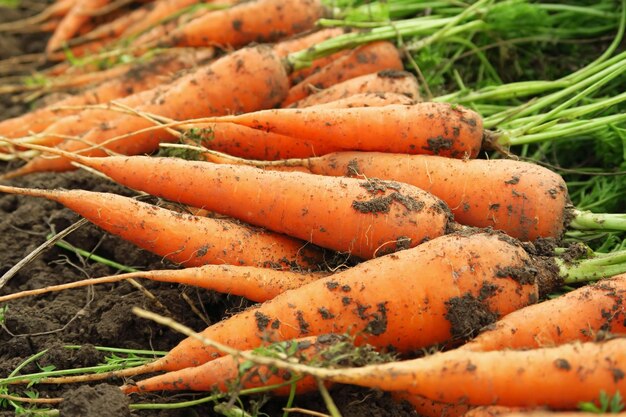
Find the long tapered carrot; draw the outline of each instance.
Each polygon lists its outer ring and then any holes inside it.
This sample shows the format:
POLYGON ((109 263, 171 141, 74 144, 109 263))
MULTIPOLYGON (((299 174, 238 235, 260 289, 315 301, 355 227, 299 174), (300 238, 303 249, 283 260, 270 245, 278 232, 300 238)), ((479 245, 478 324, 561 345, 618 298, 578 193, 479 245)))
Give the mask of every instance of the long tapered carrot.
POLYGON ((570 216, 569 199, 565 182, 558 174, 535 164, 511 160, 462 160, 426 155, 414 155, 373 152, 342 152, 299 161, 285 161, 285 165, 303 167, 310 172, 321 175, 364 177, 372 177, 409 183, 432 193, 447 203, 459 223, 476 227, 490 227, 501 230, 512 236, 522 240, 534 240, 540 237, 560 237, 570 216))
MULTIPOLYGON (((15 293, 0 297, 0 303, 24 297, 38 295, 97 284, 117 282, 128 279, 144 278, 154 281, 183 284, 220 292, 242 296, 257 302, 267 301, 290 289, 297 288, 329 274, 315 273, 305 273, 237 265, 204 265, 197 267, 189 267, 184 269, 168 270, 141 271, 89 279, 15 293)), ((275 267, 283 267, 276 263, 275 267)))
POLYGON ((381 71, 375 74, 369 74, 353 78, 337 84, 305 98, 291 105, 292 108, 302 108, 344 99, 355 94, 368 93, 395 93, 404 95, 416 101, 421 101, 419 90, 419 86, 415 77, 410 73, 402 71, 381 71))
POLYGON ((575 409, 580 402, 597 401, 601 391, 612 393, 626 390, 626 339, 619 338, 602 343, 593 342, 570 344, 557 347, 518 351, 512 350, 477 352, 454 350, 415 360, 327 372, 328 380, 387 390, 405 390, 434 400, 448 402, 465 402, 471 405, 498 405, 527 407, 544 406, 560 409, 575 409))
POLYGON ((73 6, 57 27, 51 38, 50 38, 46 47, 46 52, 51 53, 62 47, 63 43, 70 39, 73 35, 77 33, 80 28, 80 26, 90 20, 89 13, 94 11, 108 3, 110 0, 80 0, 73 6))
MULTIPOLYGON (((201 333, 204 337, 240 350, 256 348, 268 340, 277 341, 330 333, 349 333, 356 336, 356 344, 370 343, 374 348, 392 348, 402 353, 439 343, 464 340, 499 317, 535 301, 537 297, 536 274, 540 272, 533 266, 531 258, 518 243, 497 233, 447 235, 427 242, 417 247, 364 262, 352 268, 286 292, 269 301, 210 326, 201 333)), ((176 346, 165 356, 141 367, 100 374, 95 378, 119 377, 157 371, 171 371, 199 365, 220 356, 220 351, 189 337, 176 346)), ((84 377, 68 377, 62 382, 78 382, 84 377)), ((42 379, 42 383, 57 383, 57 379, 42 379)), ((92 380, 95 375, 89 375, 86 380, 92 380)))
POLYGON ((324 8, 319 0, 256 0, 240 4, 228 9, 210 12, 191 21, 170 34, 159 42, 159 46, 206 46, 237 47, 254 41, 261 42, 272 42, 284 37, 311 29, 317 20, 323 16, 324 8))
MULTIPOLYGON (((103 103, 141 92, 154 87, 171 79, 176 72, 184 68, 190 68, 208 58, 204 51, 169 54, 160 56, 149 62, 134 65, 132 69, 121 76, 91 88, 82 93, 73 95, 42 108, 12 119, 8 119, 0 122, 0 135, 12 138, 20 137, 30 133, 39 133, 60 118, 72 114, 78 113, 80 110, 54 110, 55 108, 62 107, 88 105, 103 103)), ((68 132, 56 131, 57 134, 68 134, 68 132)), ((45 141, 39 140, 36 142, 45 145, 45 141)))
MULTIPOLYGON (((252 111, 256 109, 272 108, 283 100, 288 90, 288 81, 285 69, 279 57, 272 52, 271 47, 257 46, 238 50, 169 84, 166 90, 158 88, 140 93, 147 101, 136 109, 180 120, 203 116, 252 111), (230 82, 234 78, 238 79, 236 83, 230 82)), ((65 142, 61 148, 71 152, 78 152, 117 136, 134 132, 145 127, 153 126, 152 122, 134 115, 124 115, 109 121, 103 125, 98 125, 78 141, 65 142)), ((173 135, 163 130, 156 130, 134 134, 108 144, 106 148, 118 153, 129 154, 147 153, 155 150, 159 142, 176 139, 173 135)), ((5 175, 6 178, 42 171, 59 171, 73 169, 68 159, 62 158, 51 159, 43 158, 36 158, 17 170, 5 175)), ((105 155, 107 150, 96 148, 85 152, 91 155, 105 155)))
POLYGON ((301 266, 306 270, 322 260, 321 254, 315 249, 296 239, 239 224, 231 221, 186 215, 174 212, 118 195, 77 190, 48 190, 19 188, 0 185, 0 192, 47 198, 60 203, 88 219, 105 230, 133 243, 142 248, 187 266, 196 266, 211 263, 215 264, 226 263, 236 265, 245 265, 280 268, 301 266))
POLYGON ((214 118, 208 122, 229 122, 302 139, 330 144, 346 149, 393 152, 416 154, 433 154, 458 158, 475 157, 480 149, 483 137, 482 120, 478 114, 466 108, 440 103, 424 102, 409 106, 395 105, 380 107, 366 107, 328 110, 321 108, 287 109, 267 110, 239 115, 214 118))
POLYGON ((521 309, 506 316, 465 345, 460 349, 479 351, 499 350, 507 348, 522 349, 558 345, 574 341, 591 341, 604 332, 619 334, 626 334, 626 275, 620 275, 576 290, 554 299, 521 309))
POLYGON ((16 21, 7 22, 0 24, 0 32, 10 31, 20 29, 24 27, 37 25, 45 22, 48 20, 54 20, 63 16, 66 15, 76 2, 76 0, 66 0, 57 2, 47 7, 41 12, 36 15, 27 17, 27 18, 16 21))
POLYGON ((291 88, 281 107, 286 107, 295 102, 301 100, 315 91, 326 88, 346 80, 360 76, 384 70, 402 70, 403 66, 399 51, 392 43, 384 41, 365 45, 351 51, 347 54, 330 63, 319 71, 306 78, 291 88))
POLYGON ((450 220, 449 211, 439 199, 415 187, 399 183, 318 176, 304 173, 286 173, 266 171, 250 167, 197 162, 170 158, 134 157, 117 157, 91 158, 50 150, 102 172, 126 186, 175 201, 225 214, 240 220, 309 241, 320 246, 348 253, 364 258, 371 258, 393 251, 414 246, 445 233, 455 225, 450 220))

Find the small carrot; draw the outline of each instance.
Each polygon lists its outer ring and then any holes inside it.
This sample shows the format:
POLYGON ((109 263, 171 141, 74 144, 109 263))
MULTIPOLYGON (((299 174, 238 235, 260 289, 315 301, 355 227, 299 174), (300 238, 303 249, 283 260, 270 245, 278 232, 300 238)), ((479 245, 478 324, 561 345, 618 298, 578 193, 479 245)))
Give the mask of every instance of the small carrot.
POLYGON ((167 38, 160 40, 159 46, 163 47, 182 46, 192 47, 205 46, 238 47, 251 42, 272 42, 284 37, 313 28, 316 21, 324 15, 324 8, 319 0, 256 0, 242 3, 228 9, 210 12, 193 20, 171 33, 167 38))
POLYGON ((558 345, 575 341, 592 341, 603 332, 619 334, 626 333, 626 273, 586 286, 551 300, 521 309, 506 316, 488 328, 474 339, 460 348, 464 350, 483 351, 509 349, 523 349, 558 345))
POLYGON ((136 157, 117 157, 91 158, 50 150, 55 153, 100 171, 116 181, 129 187, 171 200, 214 211, 267 229, 297 237, 323 247, 348 253, 365 259, 400 249, 411 247, 443 234, 452 226, 448 210, 440 200, 413 186, 374 180, 362 180, 327 177, 301 173, 287 173, 266 171, 244 166, 224 165, 168 158, 136 157), (198 190, 211 190, 205 193, 198 190))
POLYGON ((441 103, 424 102, 410 106, 392 105, 381 107, 366 107, 328 110, 321 108, 287 109, 267 110, 237 115, 205 119, 209 122, 224 122, 233 123, 311 141, 324 143, 346 149, 369 151, 400 152, 414 154, 432 154, 460 158, 477 156, 483 138, 482 120, 478 114, 462 107, 441 103))
POLYGON ((408 361, 326 372, 329 381, 352 384, 385 390, 405 390, 434 400, 453 403, 463 401, 471 405, 497 405, 527 407, 544 406, 559 409, 575 409, 580 402, 597 401, 601 391, 612 393, 626 390, 626 339, 619 338, 602 343, 592 342, 571 344, 550 348, 542 348, 522 351, 508 350, 485 352, 454 350, 408 361))
POLYGON ((383 41, 364 45, 349 52, 303 80, 291 88, 281 107, 285 107, 308 96, 312 92, 329 87, 349 79, 383 70, 403 70, 403 65, 398 49, 390 42, 383 41))
POLYGON ((51 53, 62 47, 65 42, 78 32, 81 26, 90 20, 89 12, 90 13, 107 4, 110 0, 80 0, 72 7, 56 29, 51 38, 50 38, 46 47, 46 52, 51 53))
MULTIPOLYGON (((209 115, 218 115, 233 112, 242 112, 274 107, 283 100, 288 88, 288 81, 284 66, 279 58, 267 46, 257 46, 239 50, 198 69, 168 85, 167 89, 157 88, 139 93, 144 104, 136 106, 138 110, 180 120, 209 115), (228 82, 237 76, 237 84, 228 82)), ((134 132, 143 128, 154 126, 151 122, 135 115, 123 115, 104 124, 97 118, 90 120, 94 128, 79 141, 67 141, 60 147, 70 152, 78 152, 94 146, 98 149, 87 150, 88 155, 105 155, 106 151, 99 145, 109 139, 134 132)), ((157 148, 159 142, 176 139, 175 137, 163 129, 131 134, 123 139, 108 143, 105 149, 124 154, 139 154, 151 152, 157 148)), ((5 175, 8 178, 43 171, 59 171, 74 169, 67 158, 35 158, 22 167, 5 175)), ((132 95, 134 101, 139 98, 132 95)))
POLYGON ((421 101, 418 84, 415 76, 407 72, 401 71, 381 71, 375 74, 369 74, 353 78, 337 84, 319 92, 311 95, 291 105, 292 108, 303 108, 347 98, 353 95, 363 93, 395 93, 404 95, 416 101, 421 101))
MULTIPOLYGON (((569 199, 565 182, 558 174, 535 164, 511 160, 462 160, 426 155, 356 152, 341 152, 304 160, 285 161, 284 165, 304 168, 309 172, 321 175, 363 177, 372 177, 408 183, 432 193, 440 198, 451 208, 456 221, 462 224, 477 227, 490 227, 501 230, 518 239, 532 241, 540 237, 550 237, 559 238, 564 232, 566 220, 570 215, 569 199)), ((272 165, 260 163, 254 165, 285 170, 278 161, 272 165)), ((213 156, 211 161, 218 161, 213 156)))
POLYGON ((19 188, 0 185, 0 192, 46 198, 60 203, 86 218, 103 229, 133 243, 142 248, 187 266, 196 266, 211 263, 216 264, 225 263, 235 265, 245 265, 278 268, 297 268, 299 264, 303 269, 315 268, 314 264, 322 260, 321 254, 314 248, 306 246, 303 242, 284 236, 239 224, 231 221, 186 215, 174 212, 118 195, 77 190, 48 190, 19 188))
MULTIPOLYGON (((14 293, 0 297, 0 303, 24 297, 38 295, 70 289, 105 283, 113 283, 128 279, 144 278, 154 281, 173 283, 188 285, 224 293, 242 296, 256 302, 261 302, 269 300, 290 289, 298 288, 328 274, 318 273, 304 273, 248 266, 220 265, 203 265, 203 266, 172 270, 142 271, 88 279, 47 287, 14 293)), ((276 263, 273 267, 283 267, 276 263)), ((272 266, 269 262, 267 266, 272 266)))

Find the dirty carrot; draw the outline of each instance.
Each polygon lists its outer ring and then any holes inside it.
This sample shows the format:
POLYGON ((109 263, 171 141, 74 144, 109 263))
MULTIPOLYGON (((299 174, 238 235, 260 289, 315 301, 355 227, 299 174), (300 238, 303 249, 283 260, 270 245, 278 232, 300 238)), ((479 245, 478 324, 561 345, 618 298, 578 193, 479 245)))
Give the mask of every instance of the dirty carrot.
POLYGON ((476 157, 481 147, 483 135, 482 120, 478 114, 460 106, 429 102, 424 102, 409 106, 395 105, 380 107, 365 107, 342 109, 332 109, 314 108, 266 110, 238 115, 207 118, 208 122, 229 122, 311 141, 327 143, 345 149, 439 155, 457 158, 476 157))
POLYGON ((287 107, 291 104, 304 98, 312 93, 339 83, 349 79, 383 70, 402 70, 403 66, 399 51, 391 42, 381 41, 365 45, 351 51, 345 55, 335 60, 291 88, 281 107, 287 107))
POLYGON ((506 316, 484 331, 474 339, 459 349, 465 350, 484 351, 509 349, 523 349, 558 345, 575 341, 592 341, 604 332, 619 334, 626 333, 626 313, 624 307, 626 303, 626 275, 620 275, 583 287, 551 300, 521 309, 506 316))
MULTIPOLYGON (((274 107, 284 99, 288 89, 288 81, 285 69, 280 59, 267 46, 257 46, 239 50, 198 69, 178 79, 164 88, 157 88, 140 93, 145 103, 135 107, 139 110, 181 120, 209 115, 218 115, 233 112, 245 112, 274 107), (236 84, 229 82, 234 77, 238 78, 236 84)), ((114 137, 134 132, 143 128, 153 126, 152 122, 135 115, 122 115, 101 125, 99 119, 93 120, 95 127, 79 141, 68 141, 59 147, 71 152, 77 152, 93 147, 86 152, 92 155, 106 155, 106 149, 123 154, 136 154, 149 153, 157 148, 159 142, 176 139, 164 129, 130 135, 121 140, 109 142, 103 150, 100 144, 114 137)), ((6 178, 42 171, 59 171, 74 169, 67 158, 35 158, 22 167, 5 175, 6 178)))
POLYGON ((64 43, 68 41, 72 37, 79 31, 80 27, 91 19, 90 13, 107 4, 110 0, 84 0, 80 1, 77 1, 69 11, 63 18, 49 40, 46 49, 46 53, 51 53, 62 47, 64 43))
POLYGON ((331 381, 352 384, 385 390, 403 390, 442 402, 464 402, 471 405, 497 405, 527 407, 544 406, 559 409, 576 409, 580 402, 592 401, 597 402, 601 391, 612 393, 626 390, 626 338, 617 338, 604 342, 591 342, 563 345, 556 347, 517 351, 511 350, 480 352, 453 350, 413 360, 359 368, 325 371, 324 375, 331 381))
POLYGON ((234 265, 245 265, 276 268, 287 268, 300 266, 304 269, 314 268, 314 263, 323 261, 320 252, 301 241, 284 236, 221 219, 213 219, 182 214, 114 194, 93 192, 78 190, 51 190, 18 188, 0 185, 0 192, 46 198, 60 203, 86 218, 103 229, 149 251, 186 266, 197 266, 211 263, 216 264, 226 263, 234 265))
MULTIPOLYGON (((38 295, 70 289, 99 284, 117 282, 128 279, 144 278, 155 281, 182 284, 245 297, 253 301, 260 302, 269 300, 290 289, 297 288, 329 274, 313 273, 304 273, 266 268, 251 267, 236 265, 204 265, 197 267, 189 267, 184 269, 166 270, 142 271, 88 279, 37 289, 19 292, 0 297, 0 303, 24 297, 38 295)), ((283 267, 276 263, 275 267, 283 267)))
POLYGON ((419 90, 419 86, 415 77, 410 73, 402 71, 381 71, 375 74, 369 74, 353 78, 339 83, 321 91, 311 95, 291 105, 290 107, 297 108, 311 107, 318 104, 322 104, 346 98, 356 94, 367 93, 395 93, 404 95, 416 101, 421 101, 419 90))
POLYGON ((145 157, 141 156, 92 158, 64 153, 52 149, 48 152, 59 154, 97 170, 126 186, 174 201, 217 212, 267 229, 297 237, 323 247, 352 254, 362 258, 370 258, 400 249, 411 247, 443 234, 455 225, 449 218, 449 211, 439 199, 413 186, 385 181, 327 177, 295 172, 289 173, 267 171, 245 166, 225 165, 168 158, 145 157))
POLYGON ((289 166, 306 168, 309 172, 321 175, 360 177, 372 177, 408 183, 432 193, 440 198, 451 208, 456 221, 462 224, 477 227, 490 227, 501 230, 518 239, 532 241, 540 237, 562 237, 567 221, 573 214, 570 206, 566 185, 561 176, 536 164, 512 160, 463 160, 426 155, 414 155, 373 152, 341 152, 314 158, 277 162, 272 165, 260 163, 254 165, 287 170, 289 166))
MULTIPOLYGON (((261 346, 265 340, 278 341, 330 333, 355 335, 355 345, 367 343, 378 349, 392 348, 401 353, 440 343, 452 343, 470 338, 481 328, 503 315, 535 301, 538 295, 535 277, 539 270, 532 267, 531 258, 519 244, 501 234, 480 233, 472 235, 453 234, 434 239, 419 246, 365 262, 349 269, 284 293, 256 307, 237 314, 211 326, 201 332, 204 337, 241 351, 261 346)), ((99 378, 127 376, 156 371, 171 371, 199 365, 222 355, 219 351, 194 338, 187 338, 171 350, 167 355, 141 367, 89 376, 99 378)), ((57 379, 43 379, 42 383, 57 383, 57 379)), ((77 382, 76 378, 64 378, 64 382, 77 382)))

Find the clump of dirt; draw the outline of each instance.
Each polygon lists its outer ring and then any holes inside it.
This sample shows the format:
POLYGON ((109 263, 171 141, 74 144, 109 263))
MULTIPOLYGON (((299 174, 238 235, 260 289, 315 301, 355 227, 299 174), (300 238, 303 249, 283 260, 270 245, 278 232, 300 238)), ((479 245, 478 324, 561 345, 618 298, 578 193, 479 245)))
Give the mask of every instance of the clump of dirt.
POLYGON ((64 416, 69 415, 73 415, 87 417, 131 417, 131 412, 129 408, 130 398, 124 394, 116 386, 105 384, 100 384, 93 387, 85 385, 70 390, 64 393, 64 400, 59 407, 60 414, 64 416))

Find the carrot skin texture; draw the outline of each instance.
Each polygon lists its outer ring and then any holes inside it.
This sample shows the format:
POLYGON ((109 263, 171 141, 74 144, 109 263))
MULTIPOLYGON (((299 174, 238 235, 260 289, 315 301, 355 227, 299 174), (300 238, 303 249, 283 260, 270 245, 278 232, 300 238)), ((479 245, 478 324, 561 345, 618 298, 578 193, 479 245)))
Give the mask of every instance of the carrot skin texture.
POLYGON ((305 247, 303 242, 284 236, 241 225, 230 221, 185 215, 113 194, 92 192, 79 190, 50 190, 20 189, 0 185, 0 192, 28 195, 46 198, 60 203, 88 219, 103 229, 124 239, 142 248, 187 266, 197 266, 210 263, 288 268, 299 264, 306 269, 313 266, 314 260, 321 261, 321 255, 313 248, 305 247), (131 217, 132 212, 137 214, 131 217))
MULTIPOLYGON (((166 88, 157 88, 140 93, 146 104, 136 106, 137 110, 153 113, 178 120, 182 120, 212 115, 221 115, 234 112, 245 112, 274 107, 283 100, 288 90, 288 81, 285 69, 279 57, 272 53, 271 47, 258 46, 238 50, 169 84, 166 88), (235 74, 238 81, 235 85, 227 81, 232 79, 235 74)), ((82 142, 74 141, 65 142, 59 147, 70 152, 82 152, 87 155, 98 156, 106 155, 105 150, 99 149, 83 150, 90 146, 86 143, 100 144, 109 139, 154 125, 150 122, 134 115, 124 115, 110 121, 104 127, 94 121, 96 126, 82 138, 82 142)), ((108 144, 106 148, 118 153, 130 155, 148 153, 154 151, 160 142, 176 140, 174 136, 163 129, 135 134, 108 144)), ((75 169, 67 158, 35 158, 21 168, 5 176, 7 178, 42 171, 62 171, 75 169)))
MULTIPOLYGON (((254 348, 266 340, 285 340, 328 333, 348 333, 356 335, 355 344, 369 343, 378 349, 392 347, 401 353, 435 344, 465 339, 475 333, 471 326, 482 327, 498 317, 535 301, 537 297, 537 288, 532 279, 517 280, 507 276, 506 270, 523 270, 531 260, 521 247, 503 239, 503 235, 478 234, 472 236, 448 235, 432 240, 414 248, 365 262, 350 269, 287 292, 255 308, 238 314, 209 327, 202 332, 203 336, 241 350, 254 348), (456 310, 455 306, 466 302, 479 307, 472 312, 456 310), (463 324, 454 319, 464 315, 473 318, 463 324), (489 257, 480 254, 490 253, 489 257)), ((163 370, 169 371, 202 364, 220 355, 218 351, 203 345, 195 339, 187 338, 154 365, 163 370)))
POLYGON ((75 34, 79 31, 80 27, 92 18, 88 14, 107 4, 110 0, 85 0, 76 2, 76 3, 63 18, 50 39, 46 47, 46 53, 52 53, 58 49, 75 34))
POLYGON ((316 21, 324 15, 324 9, 319 0, 256 0, 240 4, 228 9, 210 12, 191 21, 170 34, 167 38, 161 41, 161 46, 185 46, 190 47, 207 46, 238 47, 251 42, 273 42, 281 38, 313 28, 316 21))
POLYGON ((580 402, 597 400, 601 391, 612 393, 626 390, 626 339, 619 338, 601 343, 586 342, 531 350, 510 350, 483 352, 460 351, 455 350, 409 361, 344 370, 328 380, 387 390, 405 390, 438 401, 453 403, 463 401, 471 405, 497 405, 527 407, 544 406, 559 409, 575 409, 580 402))
POLYGON ((373 182, 354 179, 317 176, 311 174, 272 172, 246 166, 224 165, 175 159, 134 156, 135 157, 79 158, 78 161, 102 172, 124 185, 175 201, 227 215, 245 222, 302 239, 323 247, 348 253, 367 259, 403 248, 411 247, 444 234, 450 225, 448 210, 439 199, 415 187, 398 183, 373 182))
POLYGON ((349 79, 375 72, 385 70, 402 70, 403 66, 400 54, 396 47, 390 42, 383 41, 369 44, 360 47, 337 59, 291 88, 281 107, 287 107, 291 104, 304 98, 311 94, 312 88, 319 89, 323 89, 349 79))
POLYGON ((327 110, 315 108, 266 110, 234 116, 225 116, 215 121, 229 122, 303 139, 331 144, 345 149, 392 152, 415 154, 432 154, 455 158, 476 157, 480 149, 483 135, 482 120, 479 115, 468 109, 447 104, 427 102, 410 106, 394 105, 377 108, 356 108, 327 110))
POLYGON ((379 71, 378 73, 372 74, 368 74, 347 80, 334 85, 291 104, 288 108, 303 108, 326 103, 346 98, 356 94, 369 93, 391 93, 402 94, 416 101, 421 101, 417 79, 410 73, 403 71, 379 71))
POLYGON ((569 199, 565 182, 558 174, 537 165, 520 161, 506 160, 461 160, 425 155, 353 152, 342 152, 306 160, 304 164, 309 171, 316 174, 338 176, 357 176, 361 175, 412 184, 441 198, 451 209, 458 223, 476 227, 490 227, 504 231, 511 236, 526 241, 532 241, 540 237, 560 238, 564 230, 569 199))
POLYGON ((555 346, 575 341, 593 341, 599 332, 607 331, 614 334, 626 334, 626 312, 624 306, 626 302, 626 273, 581 288, 554 299, 521 309, 506 316, 472 340, 459 348, 463 350, 482 351, 508 349, 522 349, 555 346))

